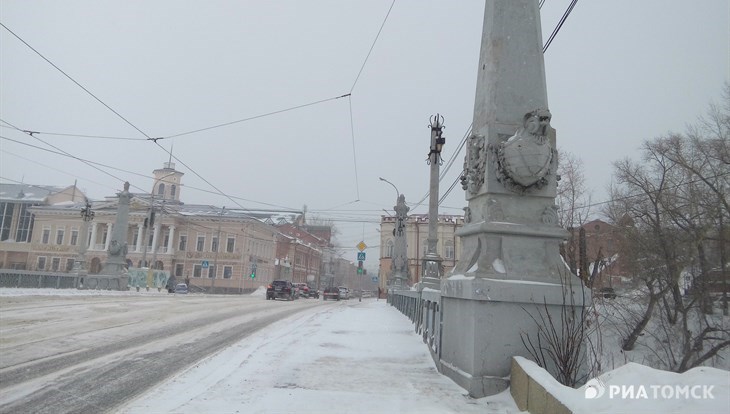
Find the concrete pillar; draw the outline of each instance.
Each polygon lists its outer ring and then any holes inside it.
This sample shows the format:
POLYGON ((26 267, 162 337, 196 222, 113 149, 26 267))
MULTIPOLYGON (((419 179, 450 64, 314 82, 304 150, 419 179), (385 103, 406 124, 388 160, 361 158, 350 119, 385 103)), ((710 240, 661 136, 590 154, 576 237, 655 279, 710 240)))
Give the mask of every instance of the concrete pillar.
MULTIPOLYGON (((157 251, 158 241, 161 225, 158 221, 154 226, 153 238, 152 245, 152 251, 154 255, 157 251)), ((154 267, 154 262, 152 264, 154 267)))
POLYGON ((137 252, 141 252, 143 239, 144 236, 143 231, 143 223, 138 223, 137 226, 137 240, 135 248, 136 253, 137 252))
POLYGON ((112 239, 113 229, 113 224, 111 223, 107 223, 106 225, 107 229, 107 233, 106 238, 104 249, 106 251, 108 251, 112 239))
POLYGON ((168 240, 167 251, 168 255, 173 253, 173 248, 174 244, 173 240, 174 238, 175 226, 170 224, 169 229, 169 235, 168 240))
POLYGON ((97 238, 97 222, 93 222, 95 223, 92 223, 91 235, 89 239, 89 243, 88 248, 90 250, 96 250, 95 247, 96 242, 97 238))

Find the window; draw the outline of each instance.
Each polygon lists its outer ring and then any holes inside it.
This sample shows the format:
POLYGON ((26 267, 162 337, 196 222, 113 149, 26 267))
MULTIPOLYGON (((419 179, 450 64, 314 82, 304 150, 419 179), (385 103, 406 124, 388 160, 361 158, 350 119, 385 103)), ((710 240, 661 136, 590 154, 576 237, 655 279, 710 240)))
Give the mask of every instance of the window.
POLYGON ((214 266, 210 266, 208 270, 208 278, 215 278, 216 276, 216 267, 214 266))
POLYGON ((454 245, 452 241, 446 241, 444 246, 445 252, 445 258, 448 259, 454 259, 454 245))
POLYGON ((133 236, 132 245, 136 246, 138 240, 141 233, 138 229, 134 234, 133 236))
POLYGON ((64 229, 57 229, 56 238, 56 244, 59 245, 63 244, 63 242, 65 231, 64 229))
POLYGON ((158 195, 162 195, 164 199, 165 188, 165 184, 164 183, 160 183, 158 187, 158 192, 157 190, 158 195))
POLYGON ((49 244, 50 234, 51 229, 45 228, 43 229, 42 238, 42 244, 49 244))
POLYGON ((176 185, 172 184, 170 190, 171 196, 173 199, 176 195, 176 185))
POLYGON ((198 236, 197 239, 196 251, 201 252, 203 251, 205 242, 205 236, 198 236))
POLYGON ((212 237, 211 251, 213 252, 217 252, 218 250, 218 237, 212 237))
POLYGON ((185 251, 187 246, 187 235, 180 235, 179 242, 178 250, 181 251, 185 251))
POLYGON ((229 237, 227 238, 227 242, 226 251, 229 253, 234 253, 235 239, 234 237, 229 237))
POLYGON ((394 244, 392 240, 388 240, 386 243, 386 248, 385 257, 392 257, 393 255, 394 248, 394 244))
POLYGON ((0 204, 0 240, 4 241, 9 239, 14 206, 14 204, 4 202, 0 204))
POLYGON ((51 270, 54 271, 58 271, 60 268, 60 258, 56 257, 55 256, 52 260, 51 270))
POLYGON ((74 263, 74 259, 67 259, 66 264, 66 271, 71 271, 73 268, 74 263))
POLYGON ((193 273, 193 277, 199 278, 201 277, 202 267, 200 264, 195 264, 197 265, 194 265, 193 273))
POLYGON ((37 266, 38 270, 45 270, 46 266, 46 257, 42 256, 41 255, 38 259, 37 266))
POLYGON ((75 246, 78 244, 78 235, 79 231, 77 229, 73 229, 72 228, 71 233, 70 245, 75 246))
POLYGON ((31 242, 32 231, 34 220, 33 216, 29 210, 29 205, 21 205, 17 229, 15 238, 16 242, 31 242))
POLYGON ((178 277, 182 277, 183 275, 184 268, 184 264, 176 264, 175 269, 175 276, 178 277))
POLYGON ((223 269, 223 275, 224 279, 230 279, 232 276, 232 266, 224 266, 223 269))
MULTIPOLYGON (((108 227, 103 231, 101 244, 106 244, 106 242, 108 235, 108 227)), ((150 244, 151 246, 151 241, 150 244)))

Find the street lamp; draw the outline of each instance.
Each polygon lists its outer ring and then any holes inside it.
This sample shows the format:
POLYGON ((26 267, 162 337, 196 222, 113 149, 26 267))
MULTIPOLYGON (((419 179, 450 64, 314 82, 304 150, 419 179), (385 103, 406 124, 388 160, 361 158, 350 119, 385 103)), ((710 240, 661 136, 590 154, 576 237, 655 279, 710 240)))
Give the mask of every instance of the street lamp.
POLYGON ((85 256, 88 246, 88 223, 93 220, 95 213, 91 208, 91 203, 87 200, 84 208, 81 209, 80 213, 83 223, 81 230, 81 238, 78 256, 74 263, 73 271, 80 274, 84 274, 86 271, 85 260, 85 256))
POLYGON ((442 273, 441 258, 437 252, 438 235, 437 237, 438 215, 439 181, 439 168, 443 161, 441 154, 442 149, 445 144, 445 137, 441 136, 444 128, 444 117, 439 114, 430 117, 431 140, 427 163, 430 167, 429 210, 429 220, 427 246, 427 253, 424 259, 423 274, 422 281, 424 286, 438 290, 440 289, 440 285, 442 273))
POLYGON ((400 193, 396 186, 391 182, 381 177, 378 178, 380 179, 378 180, 383 181, 389 184, 396 190, 397 196, 396 200, 399 198, 400 194, 400 193))

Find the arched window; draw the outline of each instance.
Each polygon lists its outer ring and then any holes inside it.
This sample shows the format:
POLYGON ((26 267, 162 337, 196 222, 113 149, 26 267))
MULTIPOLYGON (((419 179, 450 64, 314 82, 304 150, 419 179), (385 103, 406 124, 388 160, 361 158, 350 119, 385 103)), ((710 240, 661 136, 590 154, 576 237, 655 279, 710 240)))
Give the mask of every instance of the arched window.
POLYGON ((392 257, 393 255, 394 248, 394 244, 392 240, 388 240, 386 243, 386 248, 385 257, 392 257))
POLYGON ((174 185, 171 185, 171 190, 170 188, 171 193, 171 197, 174 198, 176 195, 176 185, 172 184, 174 185))
POLYGON ((164 183, 160 183, 158 186, 158 192, 157 190, 158 195, 160 195, 164 196, 165 192, 165 187, 164 183))

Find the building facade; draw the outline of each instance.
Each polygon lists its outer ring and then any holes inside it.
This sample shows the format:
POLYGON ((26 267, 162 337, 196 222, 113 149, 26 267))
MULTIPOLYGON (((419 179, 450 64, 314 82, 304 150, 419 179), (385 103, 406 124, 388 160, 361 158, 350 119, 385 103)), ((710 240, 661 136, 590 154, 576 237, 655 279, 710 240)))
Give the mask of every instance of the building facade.
MULTIPOLYGON (((155 178, 151 193, 133 193, 129 207, 126 257, 129 268, 151 267, 167 271, 179 282, 188 282, 194 290, 234 293, 254 290, 278 278, 307 282, 313 277, 319 282, 322 266, 322 248, 330 242, 298 228, 293 223, 304 221, 301 213, 260 211, 183 203, 180 199, 183 173, 176 170, 174 163, 165 163, 164 167, 154 171, 155 178)), ((86 202, 86 196, 72 186, 67 188, 24 186, 2 184, 0 198, 1 213, 0 268, 8 268, 60 272, 71 272, 80 250, 80 233, 84 227, 80 212, 86 202)), ((99 273, 106 261, 118 207, 118 195, 90 203, 95 216, 87 227, 88 244, 85 256, 86 270, 91 274, 99 273)))

